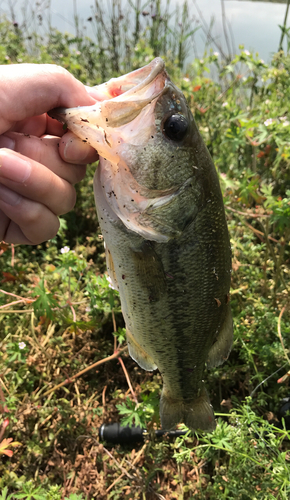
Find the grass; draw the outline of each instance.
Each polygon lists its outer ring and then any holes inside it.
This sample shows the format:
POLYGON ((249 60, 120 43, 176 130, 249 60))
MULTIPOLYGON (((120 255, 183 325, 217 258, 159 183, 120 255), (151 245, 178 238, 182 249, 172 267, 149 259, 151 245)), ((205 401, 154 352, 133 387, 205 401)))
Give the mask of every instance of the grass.
MULTIPOLYGON (((135 17, 135 29, 125 34, 130 48, 121 51, 116 30, 117 2, 111 26, 105 30, 101 20, 102 6, 96 23, 102 36, 94 41, 51 30, 43 41, 38 34, 3 19, 0 23, 0 64, 7 64, 24 61, 60 63, 85 83, 94 84, 117 74, 140 66, 156 55, 164 57, 170 73, 185 95, 217 167, 223 191, 233 253, 232 300, 235 339, 233 350, 226 364, 207 373, 206 383, 218 418, 217 430, 210 434, 186 434, 174 439, 167 436, 157 438, 153 431, 160 427, 158 405, 161 383, 160 374, 142 371, 128 356, 118 294, 111 289, 105 272, 104 251, 94 207, 92 181, 95 166, 91 167, 85 180, 78 185, 78 200, 75 210, 63 218, 58 236, 45 244, 34 247, 1 244, 0 337, 0 500, 19 498, 40 500, 129 499, 276 499, 287 500, 290 494, 289 461, 289 432, 286 426, 287 414, 280 415, 281 399, 289 396, 288 349, 290 338, 289 298, 290 162, 288 109, 290 56, 286 51, 276 53, 268 66, 258 56, 243 49, 229 61, 209 49, 201 59, 195 59, 184 71, 179 44, 173 45, 165 25, 167 17, 161 10, 157 18, 141 15, 137 0, 132 7, 135 17), (140 422, 148 431, 142 444, 123 446, 100 442, 97 431, 103 422, 120 420, 124 423, 140 422)), ((181 43, 188 41, 193 34, 186 30, 181 43)))

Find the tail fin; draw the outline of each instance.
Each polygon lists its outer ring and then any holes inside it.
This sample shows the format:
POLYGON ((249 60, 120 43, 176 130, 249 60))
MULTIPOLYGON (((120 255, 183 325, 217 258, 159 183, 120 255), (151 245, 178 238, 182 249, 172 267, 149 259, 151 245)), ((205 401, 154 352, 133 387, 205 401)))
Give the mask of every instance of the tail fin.
POLYGON ((165 388, 163 388, 160 403, 160 412, 162 428, 166 430, 169 430, 175 427, 178 423, 182 422, 193 431, 198 430, 208 431, 209 432, 215 430, 216 424, 213 409, 210 403, 205 387, 203 385, 199 396, 197 399, 188 400, 182 399, 174 399, 165 392, 167 392, 165 388))

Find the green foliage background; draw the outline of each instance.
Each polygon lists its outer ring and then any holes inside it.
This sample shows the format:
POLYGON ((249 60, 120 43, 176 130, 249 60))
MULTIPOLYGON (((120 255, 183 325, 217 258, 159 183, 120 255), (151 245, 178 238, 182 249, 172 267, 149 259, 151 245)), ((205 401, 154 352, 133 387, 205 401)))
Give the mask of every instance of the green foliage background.
POLYGON ((83 36, 76 21, 77 37, 51 29, 43 37, 5 19, 0 20, 0 64, 29 62, 61 64, 85 84, 94 85, 144 65, 157 55, 162 55, 173 80, 183 90, 220 175, 233 251, 232 305, 235 327, 234 348, 226 364, 206 374, 210 397, 218 417, 218 428, 211 434, 187 434, 174 440, 154 437, 152 430, 159 427, 158 404, 161 381, 159 374, 144 372, 122 351, 123 365, 116 358, 78 376, 79 372, 123 347, 125 335, 118 295, 111 288, 105 272, 104 251, 94 207, 92 180, 96 165, 91 166, 85 179, 77 186, 78 198, 75 210, 61 219, 60 233, 48 243, 34 247, 1 245, 0 338, 0 454, 0 488, 2 500, 17 498, 59 500, 65 496, 71 500, 89 498, 242 499, 288 499, 290 494, 289 451, 289 433, 279 412, 282 398, 288 396, 288 347, 290 340, 289 302, 290 169, 289 79, 290 61, 288 31, 284 30, 288 50, 277 52, 269 65, 241 47, 239 54, 225 58, 207 48, 202 59, 195 59, 184 69, 187 44, 195 34, 188 23, 186 5, 179 12, 181 22, 170 28, 168 11, 162 12, 160 1, 155 1, 156 15, 143 14, 136 3, 129 2, 135 17, 135 29, 129 33, 126 16, 121 19, 117 8, 111 12, 111 24, 106 24, 102 6, 96 1, 95 42, 83 36), (139 423, 148 428, 148 436, 138 448, 104 445, 98 441, 98 428, 103 422, 121 419, 126 423, 139 423), (126 372, 138 398, 138 405, 127 386, 126 372))

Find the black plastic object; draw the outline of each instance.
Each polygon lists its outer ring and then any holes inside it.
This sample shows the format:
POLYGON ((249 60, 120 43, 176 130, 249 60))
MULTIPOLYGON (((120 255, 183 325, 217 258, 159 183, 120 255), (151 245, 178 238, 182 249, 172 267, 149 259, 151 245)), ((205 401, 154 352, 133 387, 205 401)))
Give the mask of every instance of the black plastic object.
POLYGON ((116 444, 126 444, 139 442, 143 441, 143 435, 146 430, 139 426, 133 427, 126 426, 122 426, 118 423, 114 423, 112 424, 102 424, 99 430, 99 435, 100 441, 105 441, 116 444))
MULTIPOLYGON (((100 441, 105 441, 109 442, 113 444, 132 444, 142 442, 144 437, 148 435, 147 431, 139 426, 135 426, 131 427, 127 426, 122 426, 118 423, 113 423, 111 424, 102 424, 99 430, 99 437, 100 441)), ((176 437, 184 435, 188 432, 184 431, 175 430, 171 431, 157 430, 154 432, 157 438, 161 436, 166 435, 170 437, 176 437)))

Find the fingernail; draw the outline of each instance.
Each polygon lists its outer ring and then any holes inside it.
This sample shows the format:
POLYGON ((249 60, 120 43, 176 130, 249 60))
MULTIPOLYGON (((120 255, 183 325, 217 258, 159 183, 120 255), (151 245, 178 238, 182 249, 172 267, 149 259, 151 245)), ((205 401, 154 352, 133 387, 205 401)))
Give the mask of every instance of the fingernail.
POLYGON ((21 201, 22 197, 22 196, 16 193, 5 186, 4 186, 0 184, 0 201, 3 201, 8 204, 14 206, 16 205, 21 201))
POLYGON ((89 153, 89 147, 88 143, 84 143, 79 139, 71 139, 73 140, 69 140, 65 146, 64 151, 64 156, 66 160, 66 161, 78 163, 76 162, 80 161, 85 160, 89 153))
POLYGON ((12 150, 16 149, 15 148, 15 140, 5 135, 0 135, 0 148, 6 148, 12 150))
POLYGON ((0 178, 2 177, 16 182, 23 183, 29 178, 31 171, 31 166, 29 162, 21 158, 17 155, 13 154, 7 150, 0 150, 0 178))

